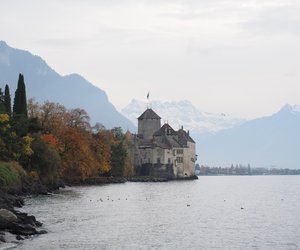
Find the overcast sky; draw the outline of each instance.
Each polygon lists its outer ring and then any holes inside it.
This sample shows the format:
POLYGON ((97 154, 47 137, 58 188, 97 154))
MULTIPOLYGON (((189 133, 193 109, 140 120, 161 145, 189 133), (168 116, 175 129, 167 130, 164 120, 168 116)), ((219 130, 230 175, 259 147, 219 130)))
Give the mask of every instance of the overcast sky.
POLYGON ((133 97, 144 101, 149 90, 151 98, 165 101, 186 99, 191 101, 194 105, 204 111, 228 114, 244 118, 252 118, 273 113, 286 103, 300 104, 300 0, 109 0, 105 1, 101 0, 0 0, 0 40, 6 41, 10 46, 27 50, 42 57, 57 72, 64 75, 76 72, 82 75, 88 80, 102 89, 107 93, 111 102, 119 109, 127 105, 133 97))

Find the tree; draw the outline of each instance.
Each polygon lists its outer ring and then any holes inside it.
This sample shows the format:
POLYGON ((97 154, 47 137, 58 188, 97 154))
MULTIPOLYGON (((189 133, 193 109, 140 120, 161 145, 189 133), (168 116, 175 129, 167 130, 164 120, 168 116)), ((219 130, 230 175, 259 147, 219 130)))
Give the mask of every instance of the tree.
POLYGON ((78 108, 77 108, 69 111, 68 127, 79 128, 89 131, 91 130, 90 122, 90 118, 86 111, 82 109, 78 108))
POLYGON ((109 172, 111 169, 111 144, 113 143, 113 139, 114 139, 112 134, 111 131, 107 130, 102 130, 95 134, 93 135, 94 141, 94 145, 92 146, 94 153, 100 164, 100 167, 99 172, 103 174, 109 172))
POLYGON ((13 136, 9 122, 9 116, 6 114, 1 114, 0 112, 0 160, 10 160, 12 155, 12 141, 13 136))
POLYGON ((6 84, 5 86, 4 99, 5 112, 9 115, 11 115, 11 100, 9 86, 6 84))
POLYGON ((128 131, 127 131, 124 136, 124 143, 123 145, 127 152, 127 156, 126 156, 124 168, 123 175, 128 177, 129 176, 133 176, 134 174, 134 168, 133 166, 135 150, 135 146, 133 138, 133 135, 128 131))
POLYGON ((34 98, 30 98, 27 103, 28 113, 28 117, 31 118, 40 118, 41 109, 40 108, 40 104, 34 100, 36 99, 34 98))
POLYGON ((48 185, 55 185, 57 181, 59 175, 60 157, 56 150, 55 150, 49 146, 46 142, 38 137, 36 137, 33 142, 32 145, 32 149, 34 152, 30 157, 28 169, 32 171, 37 171, 42 182, 48 185))
POLYGON ((111 131, 113 135, 116 140, 123 140, 124 138, 124 134, 121 127, 113 127, 115 128, 111 129, 111 131))
POLYGON ((69 115, 67 110, 63 105, 47 101, 44 104, 39 107, 36 107, 37 103, 32 103, 32 105, 30 105, 30 114, 33 113, 35 117, 39 119, 44 132, 47 133, 52 133, 56 135, 60 133, 67 125, 67 122, 69 115))
POLYGON ((125 165, 125 161, 127 156, 127 152, 125 148, 124 147, 122 142, 117 142, 119 143, 113 143, 111 146, 111 166, 112 164, 111 174, 114 176, 123 176, 124 169, 125 165))
POLYGON ((13 111, 14 115, 18 115, 17 116, 21 115, 25 117, 27 117, 28 114, 27 107, 26 90, 24 80, 24 76, 21 74, 19 74, 18 84, 17 88, 15 92, 15 96, 14 100, 13 111))
POLYGON ((19 136, 22 137, 27 135, 29 126, 29 120, 23 115, 14 115, 12 118, 10 123, 14 132, 19 136))
POLYGON ((98 122, 96 122, 96 123, 91 129, 93 134, 97 134, 99 132, 103 130, 105 130, 105 126, 102 124, 98 122))
POLYGON ((79 129, 73 128, 68 127, 63 130, 58 138, 61 145, 62 150, 61 155, 61 174, 64 179, 71 180, 79 181, 84 180, 94 174, 98 168, 99 163, 95 160, 94 155, 90 147, 92 138, 88 132, 79 129))
POLYGON ((1 87, 0 90, 0 114, 6 113, 5 112, 4 97, 1 87))
POLYGON ((32 138, 26 134, 21 131, 22 127, 16 126, 11 126, 10 118, 8 114, 0 114, 0 159, 4 160, 9 161, 13 160, 20 161, 20 160, 24 162, 32 153, 31 146, 32 138))
POLYGON ((41 134, 41 139, 45 142, 46 142, 49 147, 53 149, 59 153, 63 152, 62 151, 62 146, 59 141, 57 137, 52 134, 43 134, 42 136, 41 134))

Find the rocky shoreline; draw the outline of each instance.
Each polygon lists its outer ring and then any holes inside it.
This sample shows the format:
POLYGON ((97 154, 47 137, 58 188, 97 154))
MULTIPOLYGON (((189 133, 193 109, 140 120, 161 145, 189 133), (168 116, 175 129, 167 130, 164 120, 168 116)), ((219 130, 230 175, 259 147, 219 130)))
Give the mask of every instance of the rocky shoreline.
POLYGON ((43 234, 48 233, 44 230, 38 230, 38 228, 42 226, 42 223, 36 220, 35 216, 16 210, 15 207, 19 208, 23 206, 24 202, 23 198, 18 195, 6 193, 6 192, 0 189, 0 243, 9 243, 13 241, 15 236, 15 241, 25 240, 23 239, 28 238, 33 235, 43 234))
POLYGON ((58 183, 57 185, 50 188, 46 188, 40 181, 34 181, 27 176, 23 176, 20 184, 3 188, 0 188, 0 247, 2 243, 9 243, 13 242, 17 243, 21 240, 28 238, 34 235, 44 234, 48 231, 38 229, 43 225, 33 215, 29 215, 26 213, 16 210, 24 205, 24 197, 27 195, 46 195, 50 192, 61 187, 63 187, 63 183, 58 183))

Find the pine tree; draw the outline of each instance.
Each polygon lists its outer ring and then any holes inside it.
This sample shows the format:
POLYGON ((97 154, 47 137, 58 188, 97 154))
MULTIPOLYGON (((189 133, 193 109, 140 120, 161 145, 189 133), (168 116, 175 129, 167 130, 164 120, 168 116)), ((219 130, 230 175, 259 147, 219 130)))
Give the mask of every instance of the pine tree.
POLYGON ((6 84, 5 88, 4 99, 5 112, 9 115, 11 115, 11 100, 9 86, 6 84))
POLYGON ((13 111, 14 115, 22 115, 26 117, 27 117, 27 105, 26 92, 24 80, 24 76, 21 74, 19 74, 18 84, 17 88, 15 92, 15 96, 14 100, 13 111))

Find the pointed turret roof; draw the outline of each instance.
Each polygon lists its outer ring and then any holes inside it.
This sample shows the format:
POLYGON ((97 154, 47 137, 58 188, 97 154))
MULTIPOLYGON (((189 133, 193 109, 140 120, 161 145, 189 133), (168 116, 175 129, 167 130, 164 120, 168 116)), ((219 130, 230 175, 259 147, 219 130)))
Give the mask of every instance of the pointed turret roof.
POLYGON ((162 118, 158 116, 151 108, 147 108, 147 109, 139 118, 138 116, 138 120, 147 119, 160 119, 162 118))

